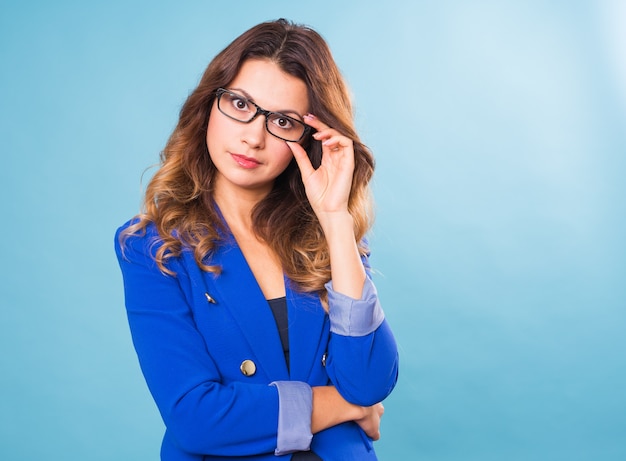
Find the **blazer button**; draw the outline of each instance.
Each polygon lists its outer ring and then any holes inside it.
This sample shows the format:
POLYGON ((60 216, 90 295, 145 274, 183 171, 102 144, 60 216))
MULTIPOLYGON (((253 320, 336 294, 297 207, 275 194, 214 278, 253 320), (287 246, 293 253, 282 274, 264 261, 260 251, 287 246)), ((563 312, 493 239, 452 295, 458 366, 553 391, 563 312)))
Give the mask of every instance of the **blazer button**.
POLYGON ((244 376, 251 376, 255 374, 256 372, 256 367, 255 363, 251 360, 247 359, 242 362, 240 366, 240 370, 244 376))

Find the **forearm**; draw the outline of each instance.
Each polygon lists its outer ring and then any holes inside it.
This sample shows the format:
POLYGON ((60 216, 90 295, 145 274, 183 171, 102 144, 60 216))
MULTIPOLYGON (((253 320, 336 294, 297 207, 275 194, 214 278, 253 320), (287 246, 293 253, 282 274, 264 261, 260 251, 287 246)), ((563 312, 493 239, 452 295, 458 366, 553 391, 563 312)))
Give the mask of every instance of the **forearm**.
POLYGON ((328 428, 344 422, 356 420, 362 418, 364 414, 364 408, 353 404, 346 401, 333 386, 318 386, 312 388, 313 392, 313 406, 311 418, 311 432, 314 434, 328 428))
MULTIPOLYGON (((279 410, 276 455, 282 455, 298 451, 309 450, 313 435, 319 432, 345 422, 367 419, 368 409, 347 402, 333 386, 325 386, 309 387, 306 383, 293 381, 278 381, 271 384, 278 389, 279 399, 279 410)), ((371 431, 373 435, 377 435, 375 431, 371 431)))
POLYGON ((369 406, 381 401, 391 392, 397 380, 398 364, 397 346, 390 329, 384 322, 384 316, 375 287, 366 274, 367 261, 361 258, 354 233, 354 220, 348 212, 339 211, 333 213, 317 214, 323 229, 330 249, 331 274, 332 280, 326 284, 332 338, 329 345, 326 368, 331 381, 348 401, 358 405, 369 406))
POLYGON ((347 210, 345 211, 322 214, 319 218, 329 247, 332 280, 334 291, 353 298, 360 299, 366 275, 358 248, 354 233, 354 219, 347 210))

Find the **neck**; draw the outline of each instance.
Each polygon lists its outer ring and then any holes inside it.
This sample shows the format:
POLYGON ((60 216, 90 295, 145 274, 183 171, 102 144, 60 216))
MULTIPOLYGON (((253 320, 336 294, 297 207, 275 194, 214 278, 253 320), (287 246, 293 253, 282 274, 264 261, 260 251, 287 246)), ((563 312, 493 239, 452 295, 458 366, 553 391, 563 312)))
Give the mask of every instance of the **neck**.
POLYGON ((214 199, 231 231, 235 234, 252 231, 252 210, 261 200, 267 196, 270 190, 242 189, 234 190, 230 188, 220 187, 219 180, 214 190, 214 199))

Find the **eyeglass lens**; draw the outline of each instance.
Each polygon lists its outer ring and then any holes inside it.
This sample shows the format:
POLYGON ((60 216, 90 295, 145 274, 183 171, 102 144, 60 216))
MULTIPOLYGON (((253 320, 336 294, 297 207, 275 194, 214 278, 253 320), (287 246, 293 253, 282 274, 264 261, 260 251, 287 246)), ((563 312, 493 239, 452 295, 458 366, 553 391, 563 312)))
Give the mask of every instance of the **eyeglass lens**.
POLYGON ((280 113, 266 111, 245 97, 229 91, 223 91, 218 96, 218 109, 225 115, 235 120, 245 123, 252 121, 259 113, 263 113, 266 117, 266 128, 269 133, 281 139, 295 142, 300 140, 306 131, 306 126, 301 122, 293 118, 280 113))

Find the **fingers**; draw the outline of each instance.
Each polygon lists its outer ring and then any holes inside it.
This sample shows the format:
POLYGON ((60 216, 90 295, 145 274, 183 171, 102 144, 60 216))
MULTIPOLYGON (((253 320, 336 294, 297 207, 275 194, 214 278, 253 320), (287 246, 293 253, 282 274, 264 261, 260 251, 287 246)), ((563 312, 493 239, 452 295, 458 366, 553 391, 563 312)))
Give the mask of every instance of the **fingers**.
POLYGON ((381 418, 384 412, 384 408, 381 402, 370 407, 363 407, 367 414, 360 420, 356 421, 363 430, 371 439, 375 441, 380 439, 380 428, 381 418))
POLYGON ((311 114, 307 114, 304 117, 305 124, 306 123, 317 131, 312 135, 314 139, 322 142, 322 146, 327 148, 331 151, 337 151, 343 148, 352 148, 352 140, 347 137, 342 135, 336 130, 321 122, 318 118, 311 114))
POLYGON ((328 125, 327 125, 322 122, 314 115, 309 113, 309 114, 304 115, 304 122, 315 129, 317 131, 321 131, 329 128, 328 125))
POLYGON ((343 148, 348 148, 352 146, 352 142, 347 137, 339 135, 332 135, 333 133, 318 132, 313 135, 313 137, 320 140, 323 139, 322 144, 323 146, 328 148, 332 151, 337 151, 343 148))
POLYGON ((374 437, 371 438, 374 440, 379 440, 381 436, 380 429, 380 421, 382 417, 384 412, 384 408, 382 403, 379 403, 375 405, 374 404, 373 409, 377 416, 377 421, 378 423, 376 429, 377 429, 374 437))
POLYGON ((336 130, 329 127, 310 114, 304 117, 304 121, 317 130, 313 135, 314 139, 320 141, 322 145, 322 154, 320 163, 315 169, 304 148, 296 142, 287 142, 299 167, 307 196, 313 209, 318 216, 337 211, 346 211, 348 207, 355 165, 354 147, 351 139, 342 135, 336 130))

